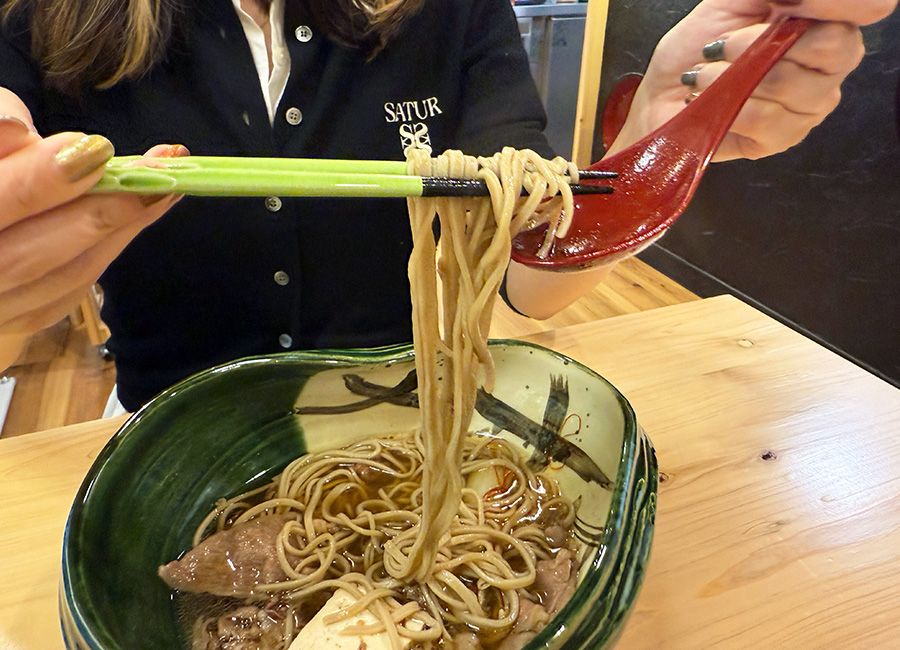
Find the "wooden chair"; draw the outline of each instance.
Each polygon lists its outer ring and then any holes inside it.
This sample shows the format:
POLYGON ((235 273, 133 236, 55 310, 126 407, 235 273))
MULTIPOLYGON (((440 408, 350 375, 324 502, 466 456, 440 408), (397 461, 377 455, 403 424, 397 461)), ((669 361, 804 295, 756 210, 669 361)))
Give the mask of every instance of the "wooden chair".
POLYGON ((98 348, 102 354, 106 354, 104 346, 110 335, 109 330, 100 318, 100 308, 102 304, 102 293, 96 285, 81 301, 79 305, 70 315, 70 321, 74 327, 85 327, 90 343, 98 348))

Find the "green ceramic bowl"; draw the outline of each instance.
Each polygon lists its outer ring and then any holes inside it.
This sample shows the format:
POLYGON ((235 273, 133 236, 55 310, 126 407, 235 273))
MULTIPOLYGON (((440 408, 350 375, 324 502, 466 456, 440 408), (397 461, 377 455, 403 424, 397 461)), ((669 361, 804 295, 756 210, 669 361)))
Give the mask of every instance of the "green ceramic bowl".
MULTIPOLYGON (((363 399, 346 388, 345 375, 358 375, 373 383, 393 387, 414 367, 410 346, 374 350, 295 353, 241 360, 197 374, 160 394, 130 419, 101 452, 82 485, 68 518, 63 547, 60 605, 63 632, 67 648, 106 650, 187 647, 170 589, 156 576, 157 567, 188 549, 196 525, 222 495, 233 495, 266 481, 302 453, 338 447, 364 437, 415 429, 419 417, 416 408, 385 403, 345 414, 297 414, 312 406, 343 405, 363 399)), ((561 433, 592 461, 572 469, 568 466, 553 470, 565 493, 579 502, 578 516, 586 541, 579 587, 568 604, 527 648, 595 649, 610 643, 616 636, 637 593, 648 560, 656 504, 657 468, 654 452, 624 397, 598 374, 572 360, 544 348, 513 341, 495 341, 491 348, 497 365, 496 400, 541 424, 551 391, 551 375, 567 379, 568 405, 555 393, 554 404, 568 412, 561 433)), ((472 427, 488 431, 492 425, 477 413, 472 427)))

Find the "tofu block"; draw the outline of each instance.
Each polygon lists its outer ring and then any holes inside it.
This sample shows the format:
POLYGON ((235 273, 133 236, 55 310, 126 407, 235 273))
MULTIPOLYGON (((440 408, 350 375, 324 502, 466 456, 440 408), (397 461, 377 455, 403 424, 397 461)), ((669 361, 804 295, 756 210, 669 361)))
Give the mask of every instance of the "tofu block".
MULTIPOLYGON (((327 625, 323 622, 326 617, 355 603, 355 598, 342 589, 338 589, 309 623, 305 625, 292 643, 289 650, 374 650, 391 650, 390 638, 386 632, 370 635, 340 634, 343 629, 361 624, 366 625, 376 624, 379 620, 368 609, 346 619, 327 625)), ((408 639, 401 638, 401 650, 406 650, 411 644, 408 639)))

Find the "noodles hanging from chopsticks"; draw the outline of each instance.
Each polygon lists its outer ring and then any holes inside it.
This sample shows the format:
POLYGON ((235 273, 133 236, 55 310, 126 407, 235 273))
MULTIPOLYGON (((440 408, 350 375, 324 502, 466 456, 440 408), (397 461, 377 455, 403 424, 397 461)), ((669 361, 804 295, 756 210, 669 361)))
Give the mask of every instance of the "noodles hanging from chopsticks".
POLYGON ((408 200, 414 248, 408 265, 413 308, 413 331, 424 447, 424 510, 420 525, 386 545, 385 552, 406 561, 394 561, 392 575, 399 579, 425 581, 431 572, 440 542, 451 526, 460 502, 462 443, 469 426, 479 384, 491 391, 494 383, 494 369, 487 342, 494 305, 509 259, 512 238, 521 230, 545 222, 549 224, 543 251, 548 249, 554 236, 565 236, 574 206, 569 182, 577 182, 577 167, 561 158, 549 162, 531 151, 508 148, 490 158, 475 158, 454 150, 432 159, 422 150, 410 150, 408 160, 410 173, 425 176, 483 179, 490 191, 490 198, 413 198, 408 200), (436 242, 432 227, 436 214, 440 223, 440 239, 436 242), (529 195, 521 197, 523 187, 529 195))

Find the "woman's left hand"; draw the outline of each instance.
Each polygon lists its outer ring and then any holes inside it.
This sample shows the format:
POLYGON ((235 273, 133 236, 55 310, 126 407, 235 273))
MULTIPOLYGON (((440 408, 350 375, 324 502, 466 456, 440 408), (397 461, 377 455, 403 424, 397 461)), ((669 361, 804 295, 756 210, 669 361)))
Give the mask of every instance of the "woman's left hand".
POLYGON ((624 127, 608 153, 613 153, 640 139, 683 109, 694 93, 702 93, 766 28, 773 17, 785 14, 819 20, 773 68, 760 84, 737 118, 714 158, 717 162, 740 158, 756 159, 782 152, 800 142, 837 107, 841 97, 841 83, 862 61, 864 47, 859 27, 885 18, 896 8, 898 0, 704 0, 660 41, 638 90, 624 127))

